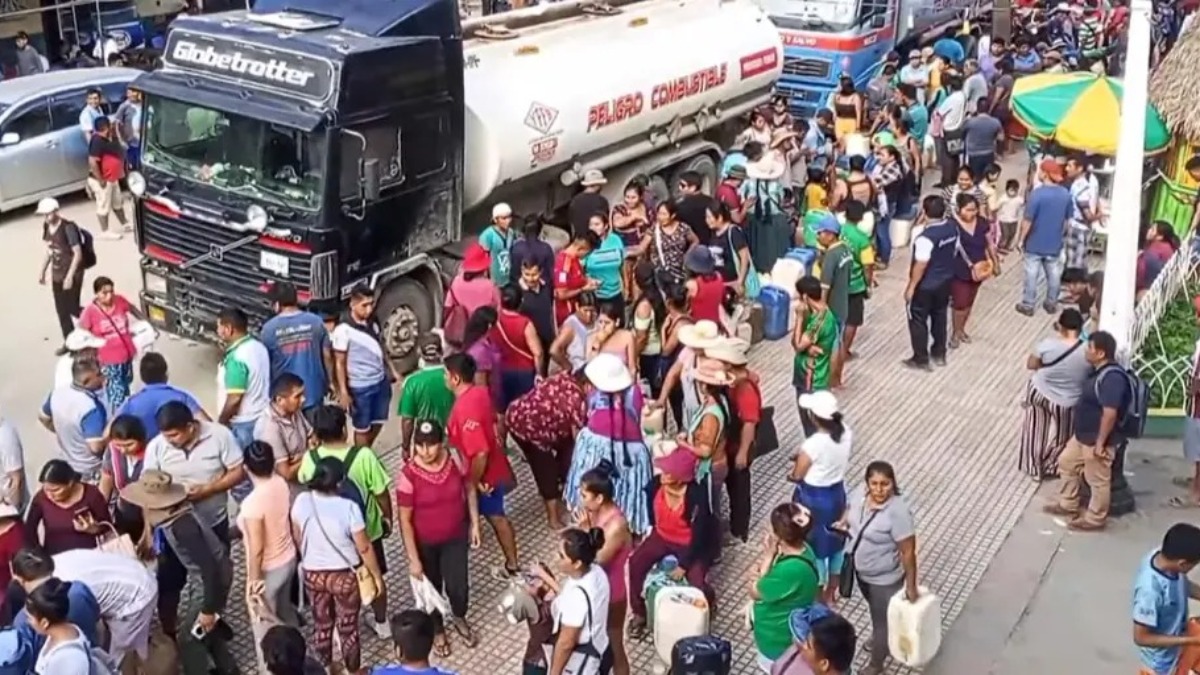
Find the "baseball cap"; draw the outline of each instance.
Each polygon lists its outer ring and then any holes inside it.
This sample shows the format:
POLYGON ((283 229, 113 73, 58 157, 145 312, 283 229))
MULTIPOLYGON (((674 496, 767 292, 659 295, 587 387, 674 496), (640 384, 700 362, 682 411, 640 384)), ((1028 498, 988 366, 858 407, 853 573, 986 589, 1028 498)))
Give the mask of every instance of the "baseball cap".
POLYGON ((841 227, 839 222, 834 214, 825 214, 817 224, 815 229, 817 233, 824 232, 835 234, 840 234, 841 227))
POLYGON ((494 205, 492 211, 492 219, 513 216, 513 210, 509 204, 502 202, 494 205))
POLYGON ((419 358, 428 363, 432 363, 441 362, 443 355, 443 347, 442 336, 435 332, 429 332, 421 335, 417 340, 416 346, 419 358))
POLYGON ((1044 159, 1039 165, 1039 170, 1049 178, 1055 181, 1061 181, 1063 177, 1063 169, 1054 159, 1044 159))
POLYGON ((444 433, 441 425, 434 421, 430 420, 419 420, 416 424, 413 436, 413 443, 416 445, 431 445, 443 442, 444 438, 444 433))
POLYGON ((43 198, 38 202, 36 210, 36 215, 47 215, 59 210, 60 206, 58 201, 53 198, 43 198))

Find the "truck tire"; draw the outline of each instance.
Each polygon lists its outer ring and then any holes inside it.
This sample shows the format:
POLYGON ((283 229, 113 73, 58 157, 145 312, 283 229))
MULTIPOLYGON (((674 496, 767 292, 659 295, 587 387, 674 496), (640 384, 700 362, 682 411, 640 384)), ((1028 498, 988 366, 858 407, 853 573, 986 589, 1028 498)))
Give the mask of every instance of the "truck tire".
POLYGON ((720 178, 718 165, 709 154, 700 154, 678 164, 672 174, 672 179, 668 184, 673 194, 678 197, 678 188, 682 174, 690 171, 698 173, 702 176, 701 193, 709 195, 715 194, 720 178))
POLYGON ((418 356, 415 347, 418 336, 435 328, 436 314, 433 297, 425 285, 412 278, 403 277, 391 281, 378 298, 376 312, 382 327, 382 339, 384 347, 399 373, 404 374, 416 369, 418 356))

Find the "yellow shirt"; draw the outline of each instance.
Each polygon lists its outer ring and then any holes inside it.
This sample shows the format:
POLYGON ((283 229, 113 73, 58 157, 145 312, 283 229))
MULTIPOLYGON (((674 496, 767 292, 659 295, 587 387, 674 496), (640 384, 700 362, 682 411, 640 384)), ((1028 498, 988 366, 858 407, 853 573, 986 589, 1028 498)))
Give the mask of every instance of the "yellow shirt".
POLYGON ((828 195, 827 191, 822 185, 814 183, 809 183, 805 189, 805 210, 820 209, 828 208, 828 195))

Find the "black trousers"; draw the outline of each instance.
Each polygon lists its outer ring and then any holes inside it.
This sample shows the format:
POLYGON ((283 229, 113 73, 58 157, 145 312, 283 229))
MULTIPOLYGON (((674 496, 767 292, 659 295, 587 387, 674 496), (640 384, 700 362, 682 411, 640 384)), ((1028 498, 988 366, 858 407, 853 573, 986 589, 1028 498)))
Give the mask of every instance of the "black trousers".
MULTIPOLYGON (((173 637, 179 629, 179 607, 182 591, 186 586, 188 578, 188 571, 170 546, 165 546, 158 556, 157 579, 159 587, 158 606, 159 619, 164 631, 173 637)), ((228 521, 212 527, 215 535, 225 546, 228 554, 230 543, 228 521)), ((192 626, 188 626, 183 629, 188 630, 192 626)))
POLYGON ((947 341, 948 308, 950 299, 950 281, 933 288, 917 288, 908 308, 908 325, 914 360, 918 363, 928 363, 931 358, 945 358, 947 341))
POLYGON ((468 559, 469 543, 467 537, 462 537, 441 544, 429 545, 418 543, 418 554, 425 576, 435 588, 445 593, 455 617, 464 619, 467 615, 469 594, 468 559))
POLYGON ((725 484, 729 500, 729 518, 730 534, 746 543, 750 532, 751 508, 751 466, 749 465, 744 469, 738 469, 735 462, 730 458, 725 484))
POLYGON ((55 310, 64 340, 74 329, 74 320, 81 315, 81 288, 84 276, 80 273, 73 283, 71 289, 64 289, 62 281, 52 281, 51 287, 55 310))

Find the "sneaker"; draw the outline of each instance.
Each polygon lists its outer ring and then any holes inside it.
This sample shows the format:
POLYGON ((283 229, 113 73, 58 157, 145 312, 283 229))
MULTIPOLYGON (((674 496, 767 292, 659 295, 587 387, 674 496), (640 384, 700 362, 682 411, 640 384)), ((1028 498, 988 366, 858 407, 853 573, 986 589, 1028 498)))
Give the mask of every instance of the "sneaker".
POLYGON ((94 236, 98 239, 113 241, 120 240, 124 237, 120 233, 109 230, 104 230, 94 236))
POLYGON ((931 359, 933 364, 939 367, 945 367, 947 364, 946 358, 943 356, 936 356, 931 359))
POLYGON ((1053 302, 1047 302, 1043 304, 1043 308, 1046 313, 1050 315, 1056 314, 1057 310, 1057 303, 1053 302))
POLYGON ((1016 311, 1021 314, 1032 317, 1034 314, 1034 308, 1019 304, 1015 308, 1016 311))
POLYGON ((902 360, 901 364, 905 367, 914 370, 919 370, 927 372, 933 370, 928 362, 920 362, 912 358, 902 360))
POLYGON ((373 632, 382 640, 391 640, 391 632, 389 624, 386 622, 382 622, 376 621, 372 618, 370 622, 373 632))

